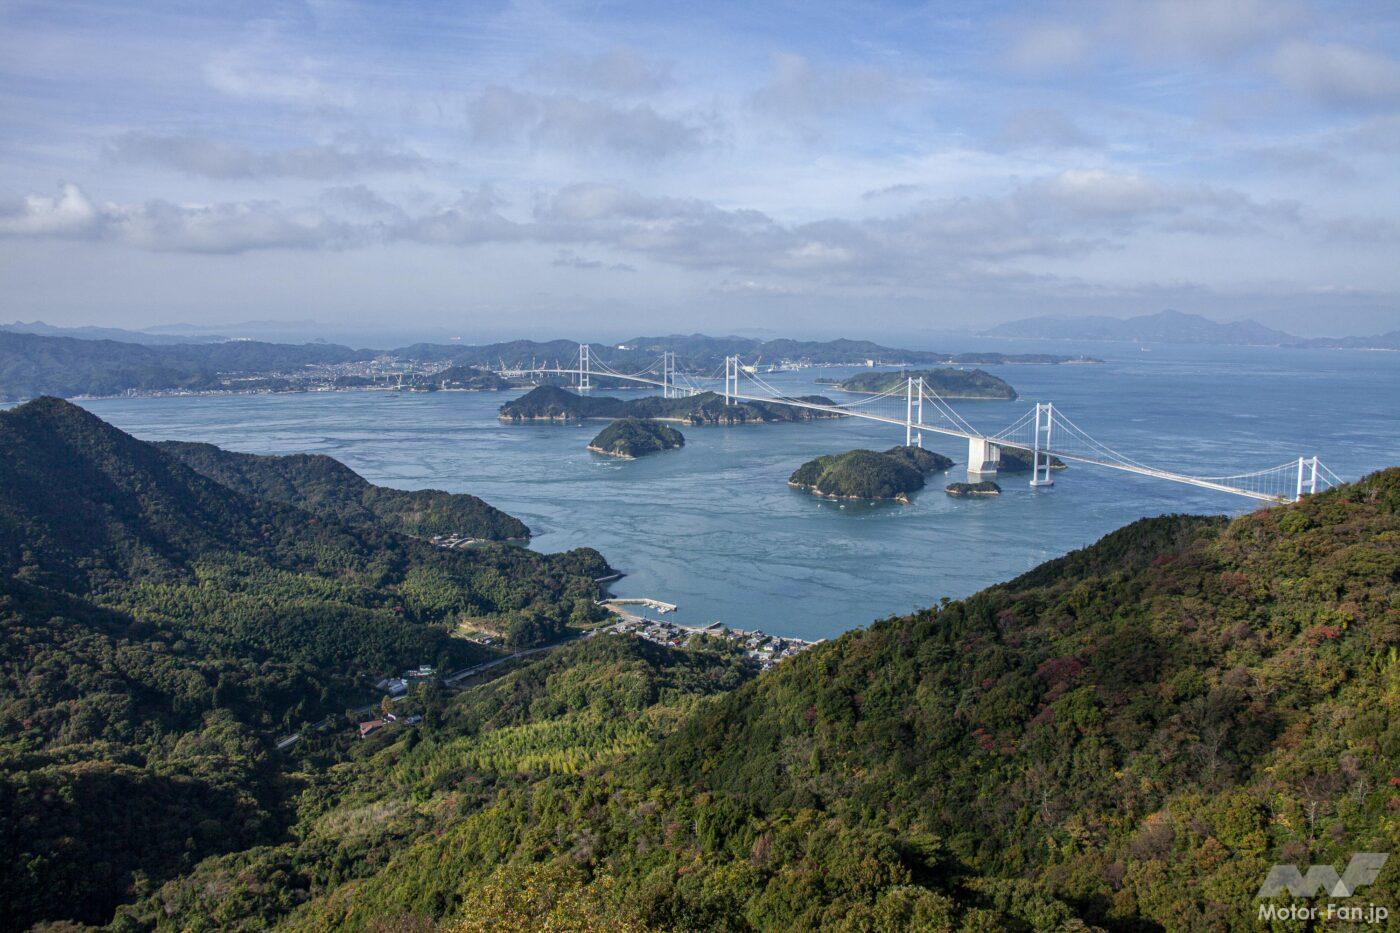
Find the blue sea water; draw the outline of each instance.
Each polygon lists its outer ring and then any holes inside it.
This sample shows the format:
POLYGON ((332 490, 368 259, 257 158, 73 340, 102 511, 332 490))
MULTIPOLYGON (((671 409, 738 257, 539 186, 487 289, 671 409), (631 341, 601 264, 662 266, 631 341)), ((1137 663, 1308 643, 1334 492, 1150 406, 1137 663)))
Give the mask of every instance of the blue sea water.
MULTIPOLYGON (((1071 465, 1049 489, 1031 490, 1023 473, 1000 477, 1004 494, 997 499, 953 500, 941 486, 967 477, 958 465, 906 504, 840 504, 814 498, 785 485, 790 472, 810 457, 860 447, 886 448, 903 442, 903 429, 852 419, 791 425, 685 428, 685 448, 626 463, 588 453, 584 445, 601 426, 503 426, 495 412, 511 393, 345 393, 91 400, 82 403, 94 413, 141 438, 193 440, 256 453, 316 452, 335 456, 376 484, 473 493, 525 520, 535 533, 531 547, 548 552, 588 544, 628 575, 612 587, 616 595, 649 596, 679 604, 678 622, 725 624, 817 639, 1002 581, 1142 517, 1174 512, 1239 513, 1260 506, 1249 500, 1089 466, 1071 465)), ((1050 400, 1085 430, 1135 459, 1193 475, 1215 475, 1268 466, 1313 453, 1345 479, 1400 462, 1400 354, 1347 351, 996 342, 962 346, 944 341, 939 349, 1087 353, 1106 359, 1105 365, 986 367, 1018 388, 1018 402, 958 402, 956 407, 974 426, 990 430, 1006 425, 1037 400, 1050 400)), ((812 369, 766 377, 792 394, 824 391, 811 380, 848 374, 855 369, 812 369)), ((925 445, 965 463, 965 444, 930 436, 925 445)))

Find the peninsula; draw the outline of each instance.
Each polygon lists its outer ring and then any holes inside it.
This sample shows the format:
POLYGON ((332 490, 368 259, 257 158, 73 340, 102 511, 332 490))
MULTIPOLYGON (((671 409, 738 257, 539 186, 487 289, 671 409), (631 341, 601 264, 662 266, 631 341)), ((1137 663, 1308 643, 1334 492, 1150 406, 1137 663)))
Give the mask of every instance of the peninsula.
POLYGON ((950 458, 916 446, 899 446, 883 452, 861 449, 816 458, 805 463, 790 476, 788 484, 824 498, 866 500, 892 500, 907 503, 911 494, 924 487, 926 474, 949 467, 954 463, 950 458))
POLYGON ((909 377, 923 378, 926 388, 944 398, 953 399, 981 399, 1014 400, 1018 397, 1015 389, 1002 379, 980 369, 937 368, 924 370, 875 371, 862 373, 840 380, 816 380, 820 382, 829 382, 842 391, 873 394, 887 392, 904 386, 909 377))
POLYGON ((587 449, 598 454, 625 459, 633 459, 644 455, 682 447, 685 442, 684 437, 678 430, 651 419, 625 417, 614 421, 605 428, 587 445, 587 449))

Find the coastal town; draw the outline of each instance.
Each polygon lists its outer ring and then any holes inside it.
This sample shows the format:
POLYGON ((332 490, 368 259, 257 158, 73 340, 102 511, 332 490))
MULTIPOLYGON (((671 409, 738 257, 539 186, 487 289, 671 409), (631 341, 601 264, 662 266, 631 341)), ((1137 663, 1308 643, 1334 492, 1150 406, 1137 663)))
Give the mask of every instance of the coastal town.
MULTIPOLYGON (((581 637, 595 637, 606 634, 629 636, 677 649, 698 648, 719 641, 748 657, 763 671, 820 643, 792 637, 770 635, 761 631, 732 628, 716 621, 705 626, 688 626, 639 614, 634 608, 648 609, 660 614, 677 611, 676 605, 650 598, 606 598, 598 604, 613 614, 618 621, 588 631, 581 637)), ((518 659, 543 653, 559 646, 562 641, 502 656, 451 674, 441 674, 431 665, 424 664, 374 681, 373 688, 381 700, 347 711, 362 740, 387 729, 413 727, 422 722, 421 714, 400 714, 394 710, 395 703, 408 697, 413 686, 419 684, 438 684, 450 690, 459 689, 467 678, 518 659)), ((307 733, 323 731, 331 727, 334 717, 327 718, 298 732, 276 739, 275 744, 279 751, 287 751, 307 733)), ((495 638, 481 639, 482 644, 494 644, 495 638)), ((581 636, 576 632, 570 640, 581 636)))
POLYGON ((648 598, 622 599, 604 599, 600 604, 618 617, 619 621, 605 630, 640 638, 670 647, 683 648, 689 646, 695 638, 718 639, 741 651, 766 670, 782 660, 796 655, 818 643, 796 638, 770 635, 761 631, 732 628, 716 621, 704 627, 686 626, 664 620, 650 618, 632 611, 630 607, 639 605, 665 614, 677 610, 675 605, 648 598))

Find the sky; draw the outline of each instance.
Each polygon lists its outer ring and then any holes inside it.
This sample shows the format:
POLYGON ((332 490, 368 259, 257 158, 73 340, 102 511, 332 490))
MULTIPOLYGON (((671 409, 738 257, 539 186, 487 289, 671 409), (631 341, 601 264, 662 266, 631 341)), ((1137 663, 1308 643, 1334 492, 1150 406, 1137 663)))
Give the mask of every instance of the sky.
POLYGON ((0 319, 132 327, 248 321, 316 321, 331 328, 438 328, 471 337, 694 332, 869 337, 981 328, 1035 314, 1138 314, 1173 308, 1225 320, 1247 317, 1303 335, 1362 334, 1400 328, 1400 4, 1158 0, 1071 3, 433 2, 0 3, 0 319))

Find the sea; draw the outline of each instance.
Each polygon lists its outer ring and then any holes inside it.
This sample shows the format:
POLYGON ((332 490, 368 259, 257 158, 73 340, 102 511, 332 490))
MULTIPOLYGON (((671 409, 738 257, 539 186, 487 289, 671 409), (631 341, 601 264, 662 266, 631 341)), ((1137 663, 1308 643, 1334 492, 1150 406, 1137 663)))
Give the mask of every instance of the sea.
MULTIPOLYGON (((615 596, 655 598, 679 607, 668 619, 695 626, 711 623, 817 640, 1000 583, 1141 518, 1169 513, 1240 514, 1263 506, 1258 501, 1087 465, 1072 464, 1047 488, 1031 488, 1026 474, 1003 474, 998 498, 954 499, 943 493, 946 483, 965 480, 966 443, 927 435, 924 444, 958 462, 907 503, 834 503, 786 486, 789 474, 807 459, 860 447, 881 450, 904 442, 904 428, 853 419, 807 423, 685 428, 685 448, 631 461, 602 457, 584 449, 601 425, 502 425, 496 411, 518 392, 354 392, 96 399, 80 404, 138 438, 201 441, 257 454, 320 453, 337 458, 374 483, 404 489, 432 488, 474 494, 524 520, 534 532, 530 547, 548 552, 583 546, 595 547, 625 576, 610 585, 615 596)), ((1016 387, 1018 401, 954 401, 955 409, 979 430, 1009 425, 1036 401, 1050 401, 1085 431, 1135 460, 1190 475, 1225 475, 1314 455, 1346 480, 1400 462, 1400 352, 969 340, 939 342, 938 350, 1089 354, 1105 361, 1099 365, 1012 365, 983 367, 1016 387)), ((839 378, 861 370, 846 366, 767 374, 762 378, 789 394, 832 393, 813 380, 839 378)))

